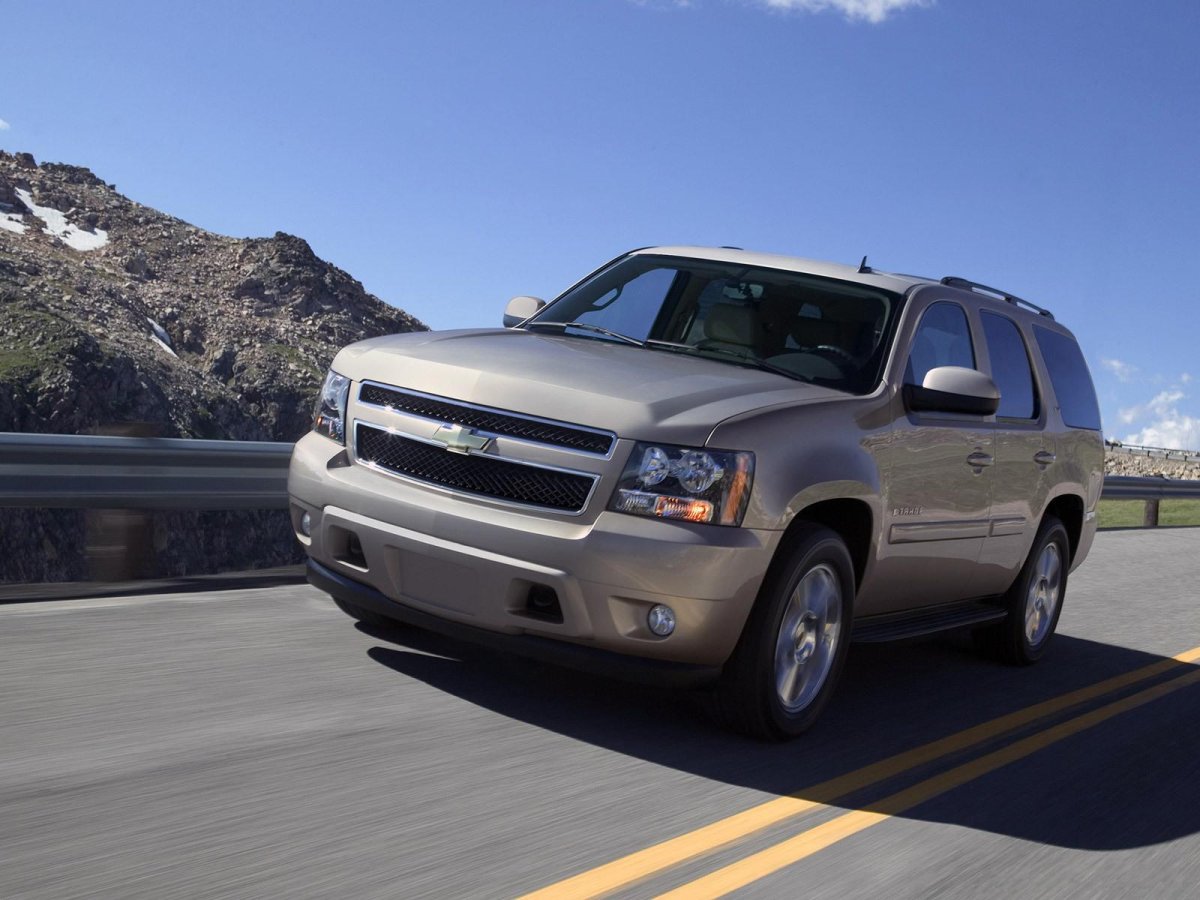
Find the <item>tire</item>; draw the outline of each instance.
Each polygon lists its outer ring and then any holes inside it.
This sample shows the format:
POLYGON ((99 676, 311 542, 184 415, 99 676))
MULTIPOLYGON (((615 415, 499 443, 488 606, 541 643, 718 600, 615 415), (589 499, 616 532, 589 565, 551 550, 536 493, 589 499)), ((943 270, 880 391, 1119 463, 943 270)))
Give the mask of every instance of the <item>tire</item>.
POLYGON ((712 707, 720 723, 733 730, 763 740, 783 740, 800 735, 814 723, 830 699, 843 668, 850 637, 855 582, 850 555, 841 537, 825 527, 807 524, 791 535, 769 572, 738 643, 713 694, 712 707))
POLYGON ((1003 599, 1008 614, 1005 620, 993 626, 977 630, 974 635, 977 645, 989 655, 1011 665, 1032 665, 1045 654, 1058 623, 1066 590, 1070 558, 1069 539, 1065 528, 1058 518, 1047 515, 1042 523, 1029 554, 1018 576, 1003 599))
POLYGON ((394 629, 404 627, 399 622, 335 597, 331 597, 333 601, 345 614, 362 623, 373 627, 394 629))

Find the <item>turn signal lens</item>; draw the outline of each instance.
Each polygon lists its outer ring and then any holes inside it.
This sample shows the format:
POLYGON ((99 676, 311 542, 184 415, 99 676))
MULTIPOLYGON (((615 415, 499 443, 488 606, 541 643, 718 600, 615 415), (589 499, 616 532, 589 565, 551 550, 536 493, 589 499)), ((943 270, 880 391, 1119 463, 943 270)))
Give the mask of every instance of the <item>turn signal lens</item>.
POLYGON ((713 506, 709 501, 660 496, 656 499, 655 514, 665 518, 676 518, 696 522, 707 522, 712 520, 713 506))

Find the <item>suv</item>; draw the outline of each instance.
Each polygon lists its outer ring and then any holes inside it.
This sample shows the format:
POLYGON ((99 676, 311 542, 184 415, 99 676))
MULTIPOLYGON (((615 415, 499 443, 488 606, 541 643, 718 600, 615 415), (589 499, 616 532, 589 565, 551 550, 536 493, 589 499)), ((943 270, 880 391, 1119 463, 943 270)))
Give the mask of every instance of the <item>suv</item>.
POLYGON ((348 614, 370 624, 408 623, 559 663, 662 683, 708 686, 717 715, 736 730, 769 739, 797 735, 815 720, 835 687, 851 640, 885 640, 969 627, 983 648, 1011 663, 1030 664, 1044 654, 1059 617, 1069 572, 1085 558, 1093 540, 1104 464, 1099 414, 1092 382, 1076 340, 1047 312, 1007 293, 955 277, 936 280, 733 249, 662 247, 629 252, 597 270, 548 304, 527 296, 511 300, 501 329, 411 333, 361 341, 339 352, 321 390, 313 431, 296 444, 289 478, 292 524, 309 557, 307 576, 348 614))

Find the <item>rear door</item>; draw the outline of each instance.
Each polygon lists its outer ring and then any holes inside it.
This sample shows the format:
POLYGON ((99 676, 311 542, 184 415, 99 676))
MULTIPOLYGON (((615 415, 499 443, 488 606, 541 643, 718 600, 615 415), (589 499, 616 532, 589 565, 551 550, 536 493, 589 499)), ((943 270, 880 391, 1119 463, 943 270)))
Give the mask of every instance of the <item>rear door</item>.
POLYGON ((1012 584, 1031 546, 1047 499, 1047 468, 1054 460, 1053 448, 1045 446, 1045 415, 1038 383, 1034 375, 1028 339, 1015 319, 1001 311, 983 309, 979 312, 989 373, 1000 391, 1000 404, 996 414, 990 521, 973 592, 982 595, 1002 593, 1012 584))

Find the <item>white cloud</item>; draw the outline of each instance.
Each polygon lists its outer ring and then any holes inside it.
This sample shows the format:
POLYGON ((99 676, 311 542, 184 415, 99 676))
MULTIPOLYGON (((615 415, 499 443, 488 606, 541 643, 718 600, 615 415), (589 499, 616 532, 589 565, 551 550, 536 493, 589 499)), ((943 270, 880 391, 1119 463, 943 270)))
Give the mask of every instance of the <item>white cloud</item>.
POLYGON ((1153 415, 1156 419, 1150 424, 1124 438, 1125 443, 1184 450, 1200 450, 1200 418, 1194 417, 1180 410, 1178 404, 1188 396, 1181 390, 1173 389, 1161 392, 1143 406, 1120 411, 1119 416, 1123 424, 1129 424, 1147 415, 1153 415))
POLYGON ((1177 389, 1161 392, 1152 399, 1149 404, 1150 409, 1157 414, 1162 415, 1171 407, 1186 396, 1184 392, 1177 389))
POLYGON ((1118 417, 1123 424, 1131 424, 1152 414, 1162 418, 1170 416, 1175 405, 1186 396, 1182 391, 1176 388, 1168 391, 1162 391, 1145 404, 1125 408, 1118 410, 1118 417))
POLYGON ((1186 372, 1181 374, 1180 379, 1179 378, 1180 383, 1185 385, 1188 384, 1192 381, 1192 375, 1186 372))
POLYGON ((905 9, 931 6, 934 0, 751 0, 772 10, 817 13, 831 10, 842 13, 850 21, 860 20, 875 24, 881 23, 891 14, 905 9))
MULTIPOLYGON (((883 22, 893 13, 907 9, 932 6, 937 0, 726 0, 761 7, 778 12, 819 13, 830 11, 839 12, 849 21, 864 21, 874 24, 883 22)), ((698 6, 696 0, 626 0, 634 5, 653 9, 688 8, 698 6)))
POLYGON ((1130 382, 1138 371, 1136 366, 1117 359, 1101 358, 1100 362, 1103 367, 1111 372, 1122 382, 1130 382))
POLYGON ((10 130, 11 125, 10 127, 9 123, 2 119, 0 119, 0 131, 10 130))

